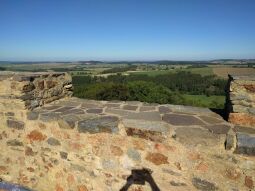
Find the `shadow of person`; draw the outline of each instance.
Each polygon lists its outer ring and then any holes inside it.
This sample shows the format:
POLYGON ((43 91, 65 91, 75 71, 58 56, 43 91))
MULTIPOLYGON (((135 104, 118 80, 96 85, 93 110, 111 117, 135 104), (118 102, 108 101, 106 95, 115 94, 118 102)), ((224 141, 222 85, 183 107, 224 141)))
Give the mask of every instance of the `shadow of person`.
POLYGON ((131 175, 127 178, 127 182, 126 183, 120 190, 121 191, 128 191, 129 187, 133 184, 141 185, 145 185, 145 182, 148 182, 150 186, 152 191, 160 191, 159 187, 157 185, 154 180, 152 176, 151 177, 152 171, 150 169, 144 168, 142 169, 135 169, 131 170, 131 175))

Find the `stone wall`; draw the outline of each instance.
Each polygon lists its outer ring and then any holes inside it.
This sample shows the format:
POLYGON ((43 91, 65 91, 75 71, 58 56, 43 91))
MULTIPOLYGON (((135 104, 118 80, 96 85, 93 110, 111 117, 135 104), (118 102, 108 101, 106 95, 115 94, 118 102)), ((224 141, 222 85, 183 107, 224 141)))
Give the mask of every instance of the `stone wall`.
POLYGON ((71 76, 66 73, 23 73, 5 72, 1 72, 0 77, 0 99, 17 100, 18 104, 19 105, 27 109, 32 109, 34 108, 64 97, 71 96, 72 92, 71 76))
POLYGON ((234 124, 244 126, 251 127, 255 127, 255 77, 253 76, 237 76, 229 75, 229 81, 227 91, 226 105, 226 109, 228 116, 228 121, 234 124))
POLYGON ((241 133, 235 134, 235 127, 207 108, 200 108, 187 106, 164 104, 166 105, 151 104, 134 101, 99 101, 74 98, 69 97, 72 93, 71 77, 64 73, 6 73, 0 73, 0 190, 49 191, 111 191, 128 190, 132 191, 165 190, 254 190, 255 158, 232 154, 237 145, 237 153, 255 155, 255 139, 253 135, 241 133), (135 184, 139 180, 139 184, 135 184))
POLYGON ((1 125, 16 126, 20 128, 24 127, 24 122, 26 119, 26 114, 28 110, 32 110, 38 107, 51 102, 58 99, 66 97, 71 97, 72 93, 72 80, 70 75, 66 73, 33 73, 21 72, 17 73, 13 72, 0 72, 0 115, 1 125))

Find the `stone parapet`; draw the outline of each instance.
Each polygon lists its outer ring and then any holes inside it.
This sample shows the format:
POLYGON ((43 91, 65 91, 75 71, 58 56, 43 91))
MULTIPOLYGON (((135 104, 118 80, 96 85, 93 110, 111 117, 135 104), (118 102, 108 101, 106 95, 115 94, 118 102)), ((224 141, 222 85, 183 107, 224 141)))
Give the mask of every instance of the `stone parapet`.
POLYGON ((13 72, 0 72, 0 94, 1 104, 0 109, 10 108, 11 107, 23 109, 29 109, 31 110, 37 107, 61 98, 66 97, 70 97, 72 94, 72 83, 71 76, 66 73, 33 73, 21 72, 17 73, 13 72))
POLYGON ((228 116, 228 121, 234 124, 246 126, 251 127, 255 127, 255 77, 253 76, 237 76, 229 75, 229 81, 227 90, 226 105, 226 109, 228 116))

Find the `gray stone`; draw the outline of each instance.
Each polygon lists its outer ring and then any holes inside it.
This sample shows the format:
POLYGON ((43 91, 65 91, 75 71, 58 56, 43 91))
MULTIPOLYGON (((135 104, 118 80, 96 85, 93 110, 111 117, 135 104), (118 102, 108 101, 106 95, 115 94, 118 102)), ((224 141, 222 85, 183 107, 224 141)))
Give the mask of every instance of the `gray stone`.
POLYGON ((199 118, 206 122, 210 124, 215 124, 224 122, 224 120, 222 119, 217 118, 208 116, 199 116, 199 118))
POLYGON ((243 133, 237 133, 237 144, 236 151, 234 152, 241 154, 245 154, 255 156, 255 135, 243 133))
POLYGON ((100 108, 96 108, 92 109, 89 109, 85 112, 90 113, 98 114, 102 113, 103 110, 100 108))
POLYGON ((248 108, 248 112, 254 115, 255 115, 255 108, 248 108))
POLYGON ((220 124, 216 124, 218 125, 212 125, 202 126, 202 127, 207 129, 211 132, 217 134, 227 134, 231 127, 228 125, 220 124))
POLYGON ((48 144, 53 146, 57 146, 61 145, 60 141, 52 137, 51 137, 49 138, 48 138, 47 142, 48 144))
POLYGON ((87 169, 85 167, 77 164, 73 164, 72 162, 71 167, 71 169, 75 171, 78 171, 83 172, 87 169))
POLYGON ((12 128, 20 130, 24 129, 25 125, 25 123, 24 122, 13 119, 7 119, 7 126, 10 128, 12 128))
POLYGON ((199 145, 206 146, 212 146, 210 147, 217 146, 219 147, 223 145, 225 140, 221 140, 219 135, 210 133, 209 131, 198 128, 184 127, 180 127, 175 130, 176 134, 176 137, 177 141, 189 146, 195 146, 199 145))
POLYGON ((40 103, 40 101, 38 100, 31 100, 30 105, 30 106, 32 109, 38 107, 40 103))
POLYGON ((193 114, 202 114, 211 115, 215 115, 215 113, 213 113, 210 109, 206 108, 196 107, 189 106, 179 105, 175 105, 167 104, 168 107, 174 112, 188 113, 193 114))
POLYGON ((154 111, 155 109, 155 107, 153 106, 141 106, 140 109, 141 112, 148 111, 154 111))
POLYGON ((164 169, 161 170, 165 173, 167 173, 174 176, 181 176, 181 174, 176 172, 169 169, 162 168, 164 169))
POLYGON ((30 120, 37 120, 39 116, 39 113, 37 112, 31 111, 27 113, 27 119, 30 120))
POLYGON ((90 119, 83 120, 78 122, 78 131, 82 133, 86 133, 86 132, 94 134, 95 133, 105 132, 110 133, 116 133, 119 131, 118 126, 118 118, 114 116, 105 116, 101 117, 90 119))
POLYGON ((130 110, 135 111, 138 107, 139 106, 129 105, 124 105, 123 108, 125 110, 130 110))
POLYGON ((116 168, 117 166, 117 165, 116 161, 112 160, 108 159, 110 160, 104 159, 102 161, 102 166, 104 169, 111 170, 116 168))
POLYGON ((79 122, 79 117, 75 115, 69 115, 62 117, 59 121, 58 119, 58 124, 60 128, 67 129, 71 129, 75 128, 75 125, 78 120, 79 122))
POLYGON ((66 152, 60 151, 60 157, 63 159, 67 159, 68 155, 68 153, 66 152))
POLYGON ((127 153, 128 157, 134 160, 135 161, 141 161, 141 155, 140 154, 137 150, 130 148, 127 150, 127 153))
POLYGON ((49 110, 55 110, 61 107, 57 105, 50 105, 52 106, 47 106, 43 107, 44 109, 49 110))
POLYGON ((14 139, 12 140, 7 141, 7 146, 24 146, 23 142, 19 141, 19 140, 14 139))
POLYGON ((159 109, 159 112, 163 114, 171 112, 171 108, 170 110, 169 107, 163 106, 159 106, 158 111, 159 109))
POLYGON ((4 116, 10 116, 11 117, 15 115, 13 112, 8 112, 4 114, 6 115, 4 116))
POLYGON ((199 190, 204 191, 214 191, 219 189, 215 186, 215 184, 210 182, 209 181, 198 178, 197 179, 196 177, 192 179, 192 183, 194 186, 195 187, 199 190))
POLYGON ((173 186, 187 186, 185 183, 181 182, 170 181, 170 184, 173 186))
POLYGON ((104 105, 108 108, 119 108, 120 106, 120 104, 110 103, 108 103, 104 105))
POLYGON ((68 110, 64 112, 61 113, 64 115, 75 114, 80 115, 81 114, 85 114, 85 113, 83 109, 70 109, 72 110, 68 110))
POLYGON ((47 112, 49 113, 41 113, 39 119, 45 122, 54 121, 58 121, 56 120, 60 119, 60 115, 56 113, 52 112, 47 112))
POLYGON ((54 112, 57 112, 62 113, 72 109, 73 109, 75 108, 70 106, 66 106, 55 110, 54 112))
POLYGON ((252 128, 240 126, 235 126, 234 129, 236 132, 244 133, 251 134, 255 134, 255 128, 252 128))
POLYGON ((173 125, 182 126, 199 125, 204 125, 204 123, 199 119, 193 116, 188 115, 172 114, 165 114, 162 119, 164 121, 173 125))
POLYGON ((233 134, 227 134, 226 139, 226 141, 225 146, 226 150, 230 150, 235 147, 234 143, 235 145, 235 135, 233 134))

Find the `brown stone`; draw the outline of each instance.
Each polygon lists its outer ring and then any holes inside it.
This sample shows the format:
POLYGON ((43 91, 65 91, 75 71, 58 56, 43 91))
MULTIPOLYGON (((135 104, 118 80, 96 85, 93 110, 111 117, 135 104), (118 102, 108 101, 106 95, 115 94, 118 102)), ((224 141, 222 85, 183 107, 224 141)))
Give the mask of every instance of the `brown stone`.
POLYGON ((168 159, 169 158, 164 155, 160 153, 151 153, 149 152, 146 157, 146 161, 147 160, 155 164, 155 165, 168 164, 169 164, 168 159))
POLYGON ((34 130, 30 132, 27 136, 27 137, 31 142, 38 141, 42 141, 46 139, 47 138, 45 134, 44 136, 40 131, 34 130))
POLYGON ((43 90, 45 86, 44 85, 44 81, 42 81, 44 80, 40 81, 37 83, 37 87, 41 90, 43 90))
POLYGON ((8 168, 5 166, 0 166, 0 174, 4 174, 8 172, 8 168))
POLYGON ((249 126, 254 127, 255 125, 255 116, 249 115, 251 114, 241 113, 230 113, 228 121, 234 124, 239 125, 249 126))
POLYGON ((48 80, 50 81, 46 81, 46 87, 50 89, 51 88, 55 87, 57 84, 57 83, 58 82, 54 81, 48 80))
POLYGON ((246 176, 245 179, 245 186, 251 189, 253 189, 254 188, 253 181, 251 176, 246 176))
POLYGON ((164 137, 161 132, 147 130, 134 128, 125 128, 127 135, 130 136, 142 138, 148 140, 154 141, 161 142, 163 141, 164 137))
POLYGON ((58 183, 55 188, 55 191, 64 191, 64 190, 58 183))
POLYGON ((75 183, 75 179, 73 175, 71 174, 69 174, 67 178, 68 185, 71 185, 75 183))
POLYGON ((227 168, 225 172, 225 174, 229 179, 236 180, 240 178, 241 174, 239 170, 232 168, 227 168))
POLYGON ((34 152, 31 147, 28 147, 28 145, 25 149, 25 155, 28 156, 34 156, 38 153, 36 152, 34 152))
POLYGON ((121 148, 117 146, 111 145, 110 150, 111 148, 111 153, 116 156, 120 156, 123 155, 123 152, 121 148))
POLYGON ((243 85, 245 89, 251 92, 255 92, 255 85, 253 84, 245 84, 243 85))
POLYGON ((202 162, 198 164, 195 169, 201 172, 207 172, 208 170, 208 165, 206 163, 202 162))
POLYGON ((84 185, 78 185, 77 187, 78 191, 88 191, 87 187, 84 185))

